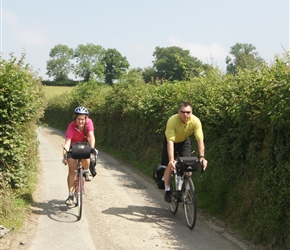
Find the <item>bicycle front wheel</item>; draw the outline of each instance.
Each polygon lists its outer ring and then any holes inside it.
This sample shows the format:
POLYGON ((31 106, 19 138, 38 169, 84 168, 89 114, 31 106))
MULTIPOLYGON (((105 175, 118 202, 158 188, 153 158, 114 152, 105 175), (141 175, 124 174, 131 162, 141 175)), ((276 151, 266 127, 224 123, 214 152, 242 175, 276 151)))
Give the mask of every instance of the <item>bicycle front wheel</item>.
POLYGON ((176 182, 175 177, 173 174, 171 185, 171 198, 170 209, 173 214, 176 214, 177 210, 178 212, 178 207, 179 201, 180 191, 177 191, 176 188, 176 182))
POLYGON ((78 211, 78 220, 80 220, 82 216, 82 207, 83 203, 82 205, 83 199, 82 201, 83 197, 82 198, 83 194, 83 170, 81 169, 79 169, 77 179, 78 177, 78 189, 77 187, 76 192, 75 194, 77 203, 78 211))
POLYGON ((194 228, 196 221, 196 197, 195 190, 193 182, 191 178, 188 178, 184 183, 184 189, 185 187, 184 194, 184 212, 187 225, 191 230, 194 228))

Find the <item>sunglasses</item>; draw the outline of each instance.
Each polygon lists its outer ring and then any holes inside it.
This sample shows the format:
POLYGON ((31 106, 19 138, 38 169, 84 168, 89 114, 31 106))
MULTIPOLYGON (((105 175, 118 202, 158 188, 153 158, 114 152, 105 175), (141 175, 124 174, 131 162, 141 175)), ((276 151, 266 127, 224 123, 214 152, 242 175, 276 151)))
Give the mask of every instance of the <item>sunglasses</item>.
POLYGON ((186 114, 190 114, 192 112, 190 111, 186 111, 180 110, 181 113, 186 114))

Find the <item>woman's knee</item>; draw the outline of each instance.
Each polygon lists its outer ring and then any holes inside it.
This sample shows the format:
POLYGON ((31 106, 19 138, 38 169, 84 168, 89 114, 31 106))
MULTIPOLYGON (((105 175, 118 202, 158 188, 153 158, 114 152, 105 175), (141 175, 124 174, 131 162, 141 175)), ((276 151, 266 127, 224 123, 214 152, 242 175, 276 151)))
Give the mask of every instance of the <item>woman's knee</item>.
POLYGON ((82 159, 82 164, 85 169, 87 169, 90 164, 90 159, 82 159))
POLYGON ((68 158, 68 170, 70 175, 74 174, 74 172, 76 168, 76 161, 74 159, 70 158, 69 160, 68 158))

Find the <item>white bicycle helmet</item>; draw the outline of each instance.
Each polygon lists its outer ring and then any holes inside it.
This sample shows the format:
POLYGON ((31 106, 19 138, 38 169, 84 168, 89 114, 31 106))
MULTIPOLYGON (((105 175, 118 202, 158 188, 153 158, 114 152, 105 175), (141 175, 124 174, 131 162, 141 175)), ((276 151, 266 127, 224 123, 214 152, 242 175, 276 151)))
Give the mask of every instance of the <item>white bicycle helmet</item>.
POLYGON ((88 115, 89 115, 89 112, 85 107, 81 106, 79 107, 77 107, 74 112, 75 114, 88 115))

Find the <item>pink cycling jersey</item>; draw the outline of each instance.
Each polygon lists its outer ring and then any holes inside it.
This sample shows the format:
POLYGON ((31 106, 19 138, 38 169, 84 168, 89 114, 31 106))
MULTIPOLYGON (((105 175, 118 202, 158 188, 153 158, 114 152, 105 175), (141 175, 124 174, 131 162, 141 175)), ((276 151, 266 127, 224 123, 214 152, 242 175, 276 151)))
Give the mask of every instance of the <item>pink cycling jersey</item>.
MULTIPOLYGON (((74 121, 69 124, 69 125, 66 132, 66 137, 67 139, 71 139, 71 144, 72 144, 76 142, 80 142, 84 141, 84 129, 81 131, 79 130, 75 121, 74 121)), ((88 141, 90 140, 88 134, 89 136, 89 132, 94 131, 94 128, 92 120, 89 118, 87 118, 86 121, 86 138, 88 141)))

